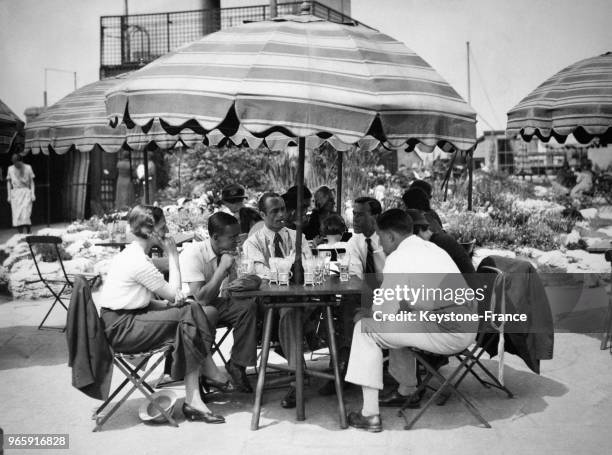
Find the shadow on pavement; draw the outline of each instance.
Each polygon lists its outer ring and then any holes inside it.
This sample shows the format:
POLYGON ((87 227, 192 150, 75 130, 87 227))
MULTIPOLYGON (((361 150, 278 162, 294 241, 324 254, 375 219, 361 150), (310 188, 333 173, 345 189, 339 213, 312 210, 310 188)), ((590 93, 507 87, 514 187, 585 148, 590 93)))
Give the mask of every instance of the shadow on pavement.
MULTIPOLYGON (((519 370, 506 366, 504 372, 506 385, 516 396, 510 400, 502 391, 484 388, 472 378, 467 378, 459 388, 475 405, 493 427, 497 421, 509 419, 515 420, 527 416, 544 412, 548 406, 546 398, 563 396, 570 390, 560 382, 527 371, 519 370)), ((457 398, 453 397, 443 406, 431 406, 417 423, 415 429, 445 430, 479 425, 478 421, 467 411, 457 398)), ((330 431, 340 431, 336 396, 327 397, 319 396, 316 391, 322 383, 314 380, 311 385, 305 389, 306 403, 306 424, 317 426, 330 431)), ((248 430, 252 408, 252 396, 241 394, 231 395, 216 394, 208 396, 207 403, 213 412, 223 415, 227 418, 234 414, 246 414, 240 419, 243 425, 247 425, 241 430, 248 430)), ((275 389, 265 392, 260 424, 260 430, 271 428, 284 421, 297 423, 294 409, 282 409, 279 402, 285 393, 285 389, 275 389)), ((145 398, 140 397, 129 400, 104 426, 104 431, 125 429, 141 423, 138 417, 138 408, 145 398)), ((385 430, 404 431, 405 420, 397 415, 397 408, 381 408, 385 430)), ((361 409, 361 393, 358 387, 350 387, 345 394, 346 412, 361 409)), ((179 424, 186 423, 180 410, 183 400, 179 398, 174 414, 179 424)), ((485 360, 484 362, 492 371, 496 371, 497 361, 485 360)), ((172 387, 179 397, 185 395, 182 386, 172 387)), ((418 410, 408 410, 408 417, 412 415, 418 410)))
POLYGON ((46 366, 62 364, 66 364, 68 359, 66 338, 64 333, 58 331, 38 330, 36 326, 13 326, 0 328, 0 370, 38 366, 46 366))

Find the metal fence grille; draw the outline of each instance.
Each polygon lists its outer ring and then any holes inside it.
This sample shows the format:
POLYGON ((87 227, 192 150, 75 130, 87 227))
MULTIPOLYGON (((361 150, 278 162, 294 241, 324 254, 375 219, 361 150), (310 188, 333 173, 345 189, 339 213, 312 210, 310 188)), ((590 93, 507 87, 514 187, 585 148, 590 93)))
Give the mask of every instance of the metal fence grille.
MULTIPOLYGON (((117 72, 137 68, 187 43, 198 39, 205 35, 218 30, 240 25, 246 22, 265 20, 269 18, 269 4, 256 6, 201 10, 120 16, 102 16, 100 20, 101 43, 100 47, 101 77, 109 76, 117 72)), ((311 10, 312 14, 327 20, 340 23, 356 21, 343 14, 317 2, 311 2, 311 10)), ((277 15, 299 14, 301 2, 277 4, 277 15)))

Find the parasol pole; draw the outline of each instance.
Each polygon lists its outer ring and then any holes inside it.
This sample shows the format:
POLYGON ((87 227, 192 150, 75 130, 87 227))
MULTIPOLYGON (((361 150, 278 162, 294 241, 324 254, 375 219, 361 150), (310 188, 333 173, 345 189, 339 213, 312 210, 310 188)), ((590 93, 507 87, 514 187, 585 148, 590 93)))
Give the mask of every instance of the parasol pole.
POLYGON ((337 153, 337 180, 336 193, 337 197, 336 206, 336 213, 342 213, 342 189, 343 167, 343 156, 342 152, 338 150, 337 153))
POLYGON ((298 158, 297 181, 297 208, 296 231, 296 247, 295 260, 293 268, 293 279, 296 284, 304 284, 304 272, 302 262, 302 241, 303 223, 302 214, 304 186, 304 173, 305 151, 305 137, 298 137, 298 158))
POLYGON ((144 186, 145 196, 144 200, 146 205, 150 205, 149 194, 149 183, 148 160, 148 151, 146 147, 145 147, 143 151, 143 155, 144 177, 144 186))

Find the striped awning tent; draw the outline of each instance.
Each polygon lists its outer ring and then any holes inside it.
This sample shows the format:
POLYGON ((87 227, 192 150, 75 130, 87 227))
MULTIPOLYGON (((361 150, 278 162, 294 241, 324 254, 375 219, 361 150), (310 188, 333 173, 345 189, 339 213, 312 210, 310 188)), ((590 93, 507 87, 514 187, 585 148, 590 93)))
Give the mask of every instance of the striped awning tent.
POLYGON ((338 151, 357 145, 370 149, 381 143, 389 147, 412 147, 418 143, 430 151, 437 145, 449 149, 470 150, 476 142, 476 113, 440 75, 420 57, 401 43, 380 32, 358 25, 332 23, 307 14, 246 24, 216 32, 166 55, 137 71, 107 92, 107 111, 113 123, 147 131, 152 127, 159 127, 180 137, 187 132, 208 135, 209 142, 214 143, 227 136, 237 143, 246 141, 253 147, 265 141, 270 148, 282 148, 295 138, 306 137, 306 146, 312 148, 328 140, 338 151))
MULTIPOLYGON (((104 152, 115 153, 123 148, 136 150, 140 150, 152 142, 167 148, 174 146, 179 139, 158 128, 152 128, 146 135, 142 131, 128 130, 123 124, 116 129, 110 126, 105 107, 105 92, 127 77, 129 73, 98 81, 84 86, 69 94, 48 108, 31 122, 26 125, 25 151, 36 154, 41 152, 46 154, 52 151, 60 155, 74 149, 83 152, 89 152, 99 146, 104 152)), ((202 140, 194 135, 189 138, 185 134, 184 137, 192 142, 202 140)))
POLYGON ((519 134, 528 141, 535 136, 546 142, 552 137, 563 144, 570 133, 581 143, 587 143, 595 138, 604 143, 610 143, 612 136, 612 53, 609 52, 599 56, 582 60, 567 67, 545 81, 508 112, 507 135, 512 136, 519 134))
POLYGON ((24 122, 0 99, 0 153, 6 153, 14 147, 16 143, 21 142, 23 145, 23 132, 24 122))

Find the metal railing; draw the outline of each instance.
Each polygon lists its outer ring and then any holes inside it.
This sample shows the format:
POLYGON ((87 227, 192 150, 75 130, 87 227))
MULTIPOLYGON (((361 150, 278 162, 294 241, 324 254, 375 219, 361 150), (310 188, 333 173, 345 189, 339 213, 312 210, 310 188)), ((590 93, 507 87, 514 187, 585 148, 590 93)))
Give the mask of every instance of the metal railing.
MULTIPOLYGON (((247 22, 265 20, 270 18, 269 4, 252 6, 172 12, 118 16, 101 16, 100 21, 100 67, 101 77, 106 77, 118 72, 137 68, 175 49, 184 44, 198 39, 207 34, 247 22)), ((346 15, 318 2, 310 2, 311 13, 316 16, 337 23, 358 22, 346 15)), ((277 4, 277 15, 299 14, 302 1, 277 4)))

